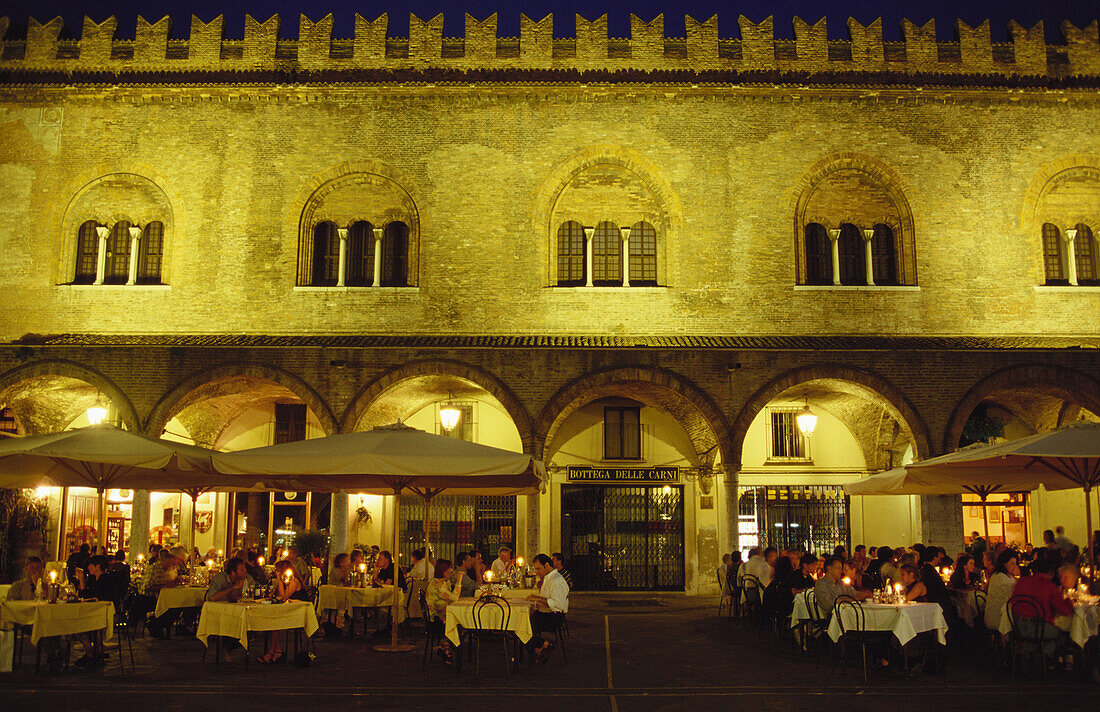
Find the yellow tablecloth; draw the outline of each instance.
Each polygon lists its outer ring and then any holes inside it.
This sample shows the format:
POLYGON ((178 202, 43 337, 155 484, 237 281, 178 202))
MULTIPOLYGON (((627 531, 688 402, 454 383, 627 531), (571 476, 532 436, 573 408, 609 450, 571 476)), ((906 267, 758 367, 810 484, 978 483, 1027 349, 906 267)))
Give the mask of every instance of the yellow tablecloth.
POLYGON ((199 587, 181 586, 161 589, 158 594, 156 607, 154 615, 158 617, 175 608, 194 608, 201 607, 205 601, 206 587, 199 587))
POLYGON ((330 610, 349 609, 353 607, 392 607, 396 589, 398 597, 398 623, 402 622, 405 618, 405 611, 402 599, 402 591, 394 586, 382 586, 378 588, 361 588, 327 585, 319 586, 318 605, 318 610, 330 610))
POLYGON ((299 628, 304 629, 307 636, 312 636, 319 626, 316 614, 309 602, 292 600, 282 604, 264 604, 257 602, 207 602, 203 606, 199 621, 197 636, 206 646, 211 635, 223 636, 237 639, 246 650, 248 646, 248 631, 275 631, 299 628))
POLYGON ((17 625, 32 625, 31 642, 36 646, 42 637, 68 635, 106 629, 105 641, 113 638, 114 608, 113 602, 104 601, 48 604, 43 602, 27 601, 5 601, 0 606, 0 628, 10 629, 17 625))
POLYGON ((0 603, 7 599, 8 592, 12 586, 9 584, 2 584, 0 587, 0 603))
MULTIPOLYGON (((891 631, 903 646, 918 634, 927 631, 936 631, 939 643, 945 646, 948 627, 942 613, 942 608, 936 603, 923 603, 885 604, 864 602, 862 606, 864 613, 865 629, 869 631, 891 631)), ((839 640, 841 633, 840 623, 835 614, 831 618, 828 633, 833 642, 839 640)), ((854 615, 849 607, 845 606, 843 611, 845 628, 850 629, 855 627, 854 615)))
MULTIPOLYGON (((1060 629, 1069 633, 1070 638, 1074 643, 1083 648, 1089 638, 1098 635, 1098 619, 1100 619, 1100 604, 1094 603, 1082 603, 1074 606, 1073 616, 1056 616, 1053 623, 1060 629)), ((998 631, 1005 635, 1011 632, 1011 628, 1006 605, 1002 610, 998 631)))
MULTIPOLYGON (((445 636, 457 646, 461 642, 459 628, 477 629, 474 613, 474 598, 463 598, 447 606, 446 613, 445 636)), ((521 642, 526 643, 531 640, 533 633, 531 626, 530 613, 535 605, 518 598, 519 592, 515 592, 508 601, 511 606, 507 629, 515 633, 521 642)), ((494 606, 490 605, 481 609, 481 621, 485 629, 498 630, 501 626, 502 612, 494 606)), ((527 595, 533 592, 522 592, 527 595)))

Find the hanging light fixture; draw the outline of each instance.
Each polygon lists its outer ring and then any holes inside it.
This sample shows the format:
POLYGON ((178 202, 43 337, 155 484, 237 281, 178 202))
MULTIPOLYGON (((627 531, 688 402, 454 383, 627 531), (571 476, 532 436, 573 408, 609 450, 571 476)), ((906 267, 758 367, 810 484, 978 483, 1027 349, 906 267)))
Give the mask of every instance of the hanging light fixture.
POLYGON ((453 404, 453 393, 448 393, 448 402, 441 407, 439 413, 441 425, 445 431, 450 432, 454 430, 458 423, 461 416, 461 410, 453 404))
POLYGON ((796 415, 796 422, 799 429, 802 434, 807 437, 812 436, 817 424, 818 416, 812 412, 807 403, 801 411, 796 415))
POLYGON ((97 396, 96 403, 87 409, 86 413, 88 420, 91 425, 98 425, 104 422, 108 414, 108 409, 104 403, 101 396, 97 396))

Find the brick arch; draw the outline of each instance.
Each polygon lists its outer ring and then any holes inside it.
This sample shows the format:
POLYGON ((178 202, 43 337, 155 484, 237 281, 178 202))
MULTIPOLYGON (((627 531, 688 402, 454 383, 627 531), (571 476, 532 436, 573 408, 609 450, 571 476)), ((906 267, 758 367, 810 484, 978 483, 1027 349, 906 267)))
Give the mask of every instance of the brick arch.
POLYGON ((739 462, 745 438, 750 426, 759 413, 772 401, 792 388, 808 382, 820 380, 841 380, 856 385, 870 397, 879 399, 902 425, 908 429, 914 443, 916 457, 924 458, 932 454, 929 430, 925 422, 909 399, 898 389, 883 377, 873 372, 840 364, 828 363, 792 369, 774 378, 755 392, 743 406, 732 427, 732 437, 739 462))
POLYGON ((301 399, 317 418, 326 435, 335 434, 338 430, 336 419, 326 401, 314 389, 298 376, 279 368, 265 364, 241 361, 225 363, 212 368, 194 373, 185 378, 160 398, 145 422, 145 433, 157 437, 173 417, 191 404, 189 397, 201 386, 210 382, 238 377, 265 379, 285 387, 301 399))
POLYGON ((1059 180, 1078 172, 1092 173, 1100 178, 1100 155, 1090 154, 1071 154, 1044 166, 1037 171, 1028 185, 1021 207, 1020 224, 1025 231, 1033 232, 1045 222, 1050 222, 1061 230, 1066 227, 1065 223, 1069 217, 1075 223, 1097 218, 1097 214, 1081 214, 1078 220, 1072 216, 1046 214, 1041 209, 1041 200, 1059 180))
POLYGON ((385 163, 364 158, 364 160, 343 163, 309 177, 299 189, 292 203, 293 212, 288 214, 286 234, 294 236, 294 244, 286 247, 297 255, 297 281, 304 285, 304 276, 309 274, 310 268, 313 223, 318 220, 331 219, 331 215, 316 215, 316 207, 322 198, 335 190, 362 182, 387 185, 399 193, 401 205, 372 216, 357 212, 337 221, 338 227, 348 227, 358 220, 369 221, 375 227, 383 227, 398 220, 407 224, 409 231, 408 260, 408 280, 411 285, 419 284, 419 255, 423 227, 420 206, 424 204, 424 192, 412 177, 385 163))
POLYGON ((483 389, 498 401, 511 418, 519 433, 525 452, 532 453, 535 442, 531 418, 523 404, 507 386, 497 377, 485 370, 467 363, 455 360, 432 359, 407 362, 385 372, 363 387, 355 396, 345 411, 340 424, 340 432, 351 432, 377 399, 389 389, 408 379, 424 376, 450 376, 471 382, 483 389))
POLYGON ((854 171, 880 186, 897 211, 896 217, 885 215, 874 217, 874 222, 885 224, 893 229, 897 240, 898 282, 904 285, 917 285, 915 249, 915 222, 907 195, 908 187, 899 174, 887 164, 871 156, 850 152, 838 152, 822 157, 807 170, 790 191, 790 206, 794 230, 795 279, 797 284, 806 284, 808 273, 804 243, 805 227, 811 223, 821 223, 827 229, 839 227, 840 223, 851 223, 863 228, 872 228, 873 224, 860 224, 867 222, 866 216, 857 215, 849 206, 839 206, 827 216, 808 213, 811 199, 818 187, 833 174, 842 171, 854 171))
POLYGON ((984 400, 999 391, 1021 389, 1040 390, 1100 415, 1100 381, 1082 372, 1059 366, 1035 363, 1008 367, 988 375, 971 387, 954 408, 948 422, 943 439, 943 452, 950 452, 957 449, 965 424, 976 407, 984 400))
POLYGON ((12 386, 28 379, 52 376, 62 376, 85 382, 94 387, 106 396, 116 408, 126 428, 132 432, 140 432, 140 419, 132 402, 125 392, 103 373, 78 363, 66 360, 45 360, 32 362, 12 368, 0 375, 0 395, 12 386))
POLYGON ((559 196, 573 180, 587 169, 603 165, 618 166, 630 172, 640 179, 653 194, 660 209, 660 230, 664 236, 659 267, 666 275, 665 280, 670 283, 676 281, 667 256, 676 253, 670 247, 684 231, 684 214, 681 201, 671 182, 664 175, 664 170, 657 164, 639 152, 623 146, 601 144, 592 146, 561 161, 551 169, 536 193, 531 211, 533 234, 543 237, 540 241, 545 272, 544 283, 553 283, 556 266, 555 244, 558 226, 550 223, 559 196))
POLYGON ((597 399, 614 395, 630 397, 669 413, 684 427, 698 455, 709 465, 714 463, 716 456, 720 454, 723 463, 737 462, 740 458, 733 458, 728 426, 724 415, 708 394, 688 380, 670 370, 645 366, 611 368, 584 375, 563 386, 545 405, 536 424, 539 451, 536 456, 544 459, 559 428, 572 413, 597 399))

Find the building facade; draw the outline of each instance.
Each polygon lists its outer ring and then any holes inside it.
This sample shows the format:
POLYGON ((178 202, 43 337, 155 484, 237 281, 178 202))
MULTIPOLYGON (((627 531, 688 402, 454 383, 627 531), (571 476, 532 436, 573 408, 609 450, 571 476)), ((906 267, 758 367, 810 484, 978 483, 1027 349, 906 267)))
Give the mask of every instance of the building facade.
MULTIPOLYGON (((740 21, 740 38, 718 37, 717 22, 688 20, 686 38, 665 37, 662 19, 633 21, 630 39, 608 38, 605 19, 576 18, 576 38, 554 38, 552 17, 523 21, 520 38, 498 37, 495 19, 467 18, 464 38, 442 37, 442 19, 411 18, 410 37, 390 37, 385 14, 373 22, 357 16, 354 38, 333 38, 331 17, 300 20, 298 40, 283 39, 279 19, 247 20, 243 39, 225 38, 221 21, 192 20, 189 40, 172 39, 170 20, 137 20, 135 40, 115 39, 117 20, 85 21, 79 40, 62 39, 61 19, 5 30, 0 65, 0 285, 0 424, 16 436, 81 426, 96 405, 125 428, 229 450, 404 421, 440 433, 439 409, 452 403, 464 414, 454 436, 531 453, 547 462, 552 477, 545 494, 503 501, 469 498, 441 503, 439 514, 406 507, 402 551, 428 529, 442 552, 514 542, 521 552, 563 551, 588 589, 711 591, 719 553, 760 543, 810 546, 936 543, 957 549, 983 519, 991 537, 1020 542, 1060 523, 1079 542, 1086 539, 1080 494, 1041 492, 989 508, 950 497, 844 497, 840 484, 907 461, 951 451, 983 425, 1013 437, 1100 413, 1100 48, 1096 27, 1062 26, 1064 44, 1046 45, 1042 27, 1010 26, 1011 43, 992 43, 987 25, 956 24, 958 42, 937 42, 934 27, 904 23, 904 42, 883 42, 880 25, 849 22, 850 40, 827 40, 824 24, 794 20, 794 40, 775 39, 771 22, 740 21), (819 417, 813 436, 803 436, 795 417, 807 407, 819 417)), ((356 494, 295 499, 112 492, 111 544, 185 540, 195 515, 200 550, 244 540, 276 544, 282 530, 327 523, 339 548, 358 543, 388 545, 390 502, 356 494)), ((59 550, 87 536, 89 492, 51 492, 59 550)))

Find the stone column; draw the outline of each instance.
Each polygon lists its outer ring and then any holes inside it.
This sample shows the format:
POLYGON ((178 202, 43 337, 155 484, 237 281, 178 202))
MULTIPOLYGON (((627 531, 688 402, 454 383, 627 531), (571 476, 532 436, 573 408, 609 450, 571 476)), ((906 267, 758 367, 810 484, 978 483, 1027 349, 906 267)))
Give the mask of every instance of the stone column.
POLYGON ((348 230, 345 228, 340 228, 337 230, 339 238, 338 278, 336 287, 344 287, 346 283, 346 267, 348 230))
MULTIPOLYGON (((525 547, 527 552, 526 556, 527 560, 531 560, 537 553, 541 553, 540 528, 541 494, 526 495, 527 505, 526 540, 525 547)), ((551 545, 548 541, 547 546, 551 545)), ((520 542, 516 542, 517 546, 520 542)))
POLYGON ((333 493, 330 508, 330 558, 337 554, 349 551, 348 532, 349 495, 342 493, 333 493))
POLYGON ((622 239, 621 248, 622 252, 621 256, 622 260, 622 283, 624 287, 630 287, 629 266, 629 236, 632 228, 627 227, 621 227, 620 231, 622 239))
POLYGON ((724 469, 723 484, 726 514, 727 518, 726 525, 726 542, 723 546, 722 553, 730 553, 739 549, 739 494, 738 489, 740 465, 736 465, 729 463, 724 463, 724 469))
POLYGON ((110 230, 104 226, 97 226, 96 230, 98 237, 98 241, 96 271, 96 276, 93 284, 100 285, 104 284, 106 266, 107 240, 110 230))
POLYGON ((961 550, 964 537, 961 495, 921 495, 920 500, 921 508, 921 532, 920 537, 925 545, 933 545, 942 547, 949 552, 961 550))
POLYGON ((377 287, 381 286, 382 256, 383 228, 374 228, 373 230, 375 243, 374 248, 373 281, 373 286, 377 287))
POLYGON ((873 287, 875 284, 873 277, 873 264, 872 241, 874 234, 874 229, 864 229, 862 232, 864 241, 865 253, 866 275, 866 284, 873 287))
POLYGON ((130 543, 127 552, 127 561, 131 563, 135 562, 138 554, 146 554, 149 542, 150 509, 151 503, 150 492, 146 490, 136 490, 133 495, 131 513, 130 543))
POLYGON ((835 287, 841 285, 839 262, 839 248, 838 243, 841 229, 830 229, 828 233, 831 243, 831 256, 833 283, 835 287))
POLYGON ((584 231, 586 239, 585 246, 585 261, 586 287, 593 287, 593 242, 594 228, 586 227, 584 231))
POLYGON ((142 232, 141 227, 131 226, 129 229, 131 240, 130 256, 128 268, 128 278, 126 284, 132 286, 136 283, 140 246, 140 240, 142 232))
POLYGON ((1063 231, 1066 248, 1065 252, 1066 256, 1068 283, 1073 286, 1078 286, 1078 278, 1076 268, 1075 241, 1076 235, 1078 231, 1072 228, 1063 231))

